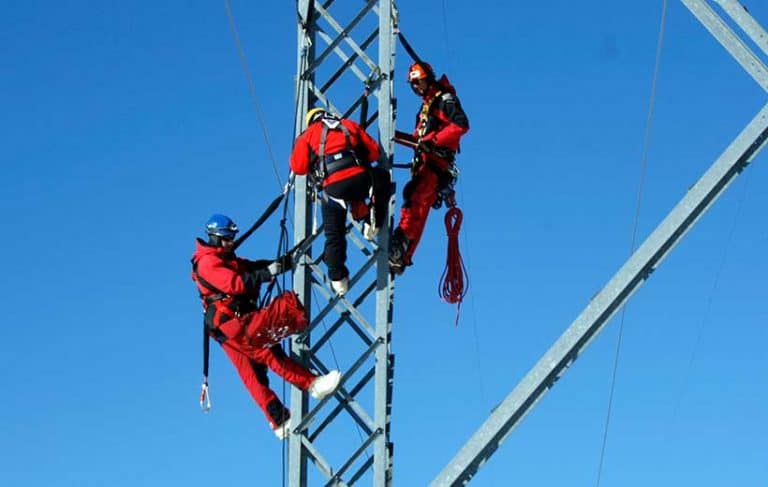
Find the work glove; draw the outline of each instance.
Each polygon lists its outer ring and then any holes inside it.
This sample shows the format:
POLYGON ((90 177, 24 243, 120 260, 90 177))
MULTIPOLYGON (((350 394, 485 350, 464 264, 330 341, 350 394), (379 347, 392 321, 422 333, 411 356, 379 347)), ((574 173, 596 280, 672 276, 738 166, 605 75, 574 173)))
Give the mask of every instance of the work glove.
POLYGON ((287 271, 293 267, 293 260, 291 254, 287 254, 280 257, 268 265, 267 269, 273 277, 282 273, 287 271))
POLYGON ((435 143, 431 140, 423 140, 419 143, 418 148, 419 150, 426 153, 434 153, 437 149, 437 147, 435 143))
POLYGON ((273 277, 283 272, 283 268, 279 260, 276 260, 267 266, 267 269, 271 275, 273 277))

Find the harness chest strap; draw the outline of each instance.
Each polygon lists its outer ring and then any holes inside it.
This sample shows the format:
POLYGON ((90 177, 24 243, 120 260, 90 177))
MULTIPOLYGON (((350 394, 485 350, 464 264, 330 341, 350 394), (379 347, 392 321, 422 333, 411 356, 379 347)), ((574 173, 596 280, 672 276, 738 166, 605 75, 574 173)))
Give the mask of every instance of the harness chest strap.
POLYGON ((422 108, 419 115, 419 120, 418 135, 420 139, 426 135, 426 132, 431 109, 434 102, 436 100, 443 95, 442 91, 438 90, 429 100, 422 104, 422 108))

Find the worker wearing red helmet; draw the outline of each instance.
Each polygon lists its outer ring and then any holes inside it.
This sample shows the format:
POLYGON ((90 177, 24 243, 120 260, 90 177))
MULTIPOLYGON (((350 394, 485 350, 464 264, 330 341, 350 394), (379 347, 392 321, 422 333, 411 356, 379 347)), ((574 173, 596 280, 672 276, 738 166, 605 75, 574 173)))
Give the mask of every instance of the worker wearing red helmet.
POLYGON ((298 388, 309 392, 315 399, 321 399, 333 392, 339 384, 341 376, 337 370, 319 377, 285 354, 280 344, 281 340, 291 334, 299 333, 307 327, 307 319, 295 293, 287 291, 275 298, 260 310, 257 305, 261 283, 271 281, 277 275, 290 269, 293 262, 289 255, 273 261, 269 260, 252 261, 236 256, 234 252, 237 225, 227 216, 215 213, 206 224, 207 240, 197 239, 195 252, 192 259, 193 267, 192 279, 196 282, 203 304, 205 325, 209 335, 218 341, 237 371, 253 399, 263 411, 276 436, 282 441, 290 430, 290 412, 269 387, 268 368, 298 388))
POLYGON ((416 62, 409 67, 407 80, 413 91, 422 98, 422 104, 416 118, 416 124, 413 135, 418 144, 411 173, 413 178, 404 186, 403 196, 404 200, 401 210, 400 221, 392 236, 389 261, 392 272, 400 275, 408 265, 412 265, 412 257, 423 233, 430 208, 438 202, 439 192, 442 188, 450 186, 455 178, 454 167, 455 154, 459 149, 460 138, 470 129, 468 119, 462 108, 454 87, 450 83, 445 75, 436 80, 432 66, 423 62, 416 62))
POLYGON ((347 293, 349 282, 349 271, 346 266, 346 210, 351 209, 353 219, 364 220, 363 235, 368 240, 374 240, 382 221, 386 218, 391 190, 391 179, 389 171, 371 165, 380 158, 380 146, 360 125, 351 120, 339 118, 322 108, 312 108, 306 115, 306 130, 296 139, 290 159, 290 168, 298 175, 310 174, 315 184, 322 187, 325 194, 322 205, 323 224, 325 237, 324 258, 333 290, 340 295, 347 293), (372 211, 366 201, 370 195, 372 211))

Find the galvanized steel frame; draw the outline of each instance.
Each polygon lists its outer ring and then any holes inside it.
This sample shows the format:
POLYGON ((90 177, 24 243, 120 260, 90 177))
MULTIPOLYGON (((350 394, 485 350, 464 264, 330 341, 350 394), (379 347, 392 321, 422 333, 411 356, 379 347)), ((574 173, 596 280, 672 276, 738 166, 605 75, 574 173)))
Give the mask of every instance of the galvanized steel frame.
MULTIPOLYGON (((361 350, 344 350, 340 353, 356 353, 351 366, 343 372, 342 382, 337 392, 310 407, 308 394, 296 388, 291 389, 292 432, 288 439, 288 486, 307 487, 309 480, 308 466, 311 462, 321 474, 325 485, 353 485, 371 470, 374 487, 386 487, 392 484, 392 445, 390 441, 390 420, 394 357, 390 348, 394 287, 386 260, 395 198, 390 200, 388 219, 382 223, 377 242, 367 242, 360 236, 360 225, 348 218, 348 252, 360 251, 365 260, 359 269, 351 269, 349 292, 342 298, 333 292, 322 261, 322 247, 318 257, 313 257, 313 247, 322 227, 313 232, 311 189, 306 177, 296 177, 294 191, 294 242, 309 238, 308 250, 299 258, 294 278, 294 289, 308 309, 313 310, 313 296, 318 302, 318 312, 312 316, 307 333, 291 341, 291 354, 322 374, 333 368, 320 359, 318 353, 342 329, 350 330, 360 339, 361 350), (342 440, 351 443, 349 457, 338 465, 332 465, 316 442, 343 413, 350 417, 360 436, 347 434, 342 440), (375 299, 375 316, 366 318, 358 307, 368 299, 375 299), (359 395, 372 392, 373 400, 358 401, 359 395), (323 329, 324 319, 337 316, 331 325, 323 329), (373 411, 367 411, 362 402, 373 405, 373 411)), ((297 137, 304 128, 304 114, 313 106, 321 106, 344 117, 350 117, 362 104, 367 95, 377 101, 377 109, 364 124, 377 123, 379 141, 382 149, 381 165, 389 170, 393 161, 394 109, 393 76, 395 57, 395 8, 392 0, 365 0, 362 7, 344 27, 332 16, 333 1, 297 0, 298 26, 298 44, 295 127, 297 137), (329 93, 350 72, 359 83, 360 93, 347 93, 333 99, 329 93), (375 28, 358 42, 353 37, 355 29, 375 15, 375 28), (341 59, 341 66, 325 69, 336 59, 341 59), (377 49, 377 61, 371 53, 372 47, 377 49)), ((349 1, 342 8, 349 9, 349 1)))
MULTIPOLYGON (((674 247, 765 145, 768 138, 768 104, 760 111, 627 261, 519 383, 431 483, 432 487, 462 486, 467 484, 516 426, 563 374, 632 295, 645 281, 674 247)), ((768 68, 704 0, 680 0, 764 90, 768 91, 768 68)), ((768 54, 768 35, 740 3, 734 0, 714 0, 733 20, 764 52, 768 54)))

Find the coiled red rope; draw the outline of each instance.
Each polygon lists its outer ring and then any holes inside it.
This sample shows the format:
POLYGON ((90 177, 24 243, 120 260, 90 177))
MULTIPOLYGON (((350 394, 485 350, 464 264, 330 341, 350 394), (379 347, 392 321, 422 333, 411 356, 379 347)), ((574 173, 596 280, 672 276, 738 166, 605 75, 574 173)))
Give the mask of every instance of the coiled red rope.
POLYGON ((458 303, 455 325, 458 326, 459 315, 461 303, 469 288, 469 279, 467 275, 465 287, 465 280, 466 270, 459 249, 459 241, 458 237, 463 217, 461 210, 458 207, 454 206, 447 211, 444 219, 448 238, 448 249, 446 262, 446 266, 440 280, 438 288, 438 293, 441 299, 449 304, 458 303))

